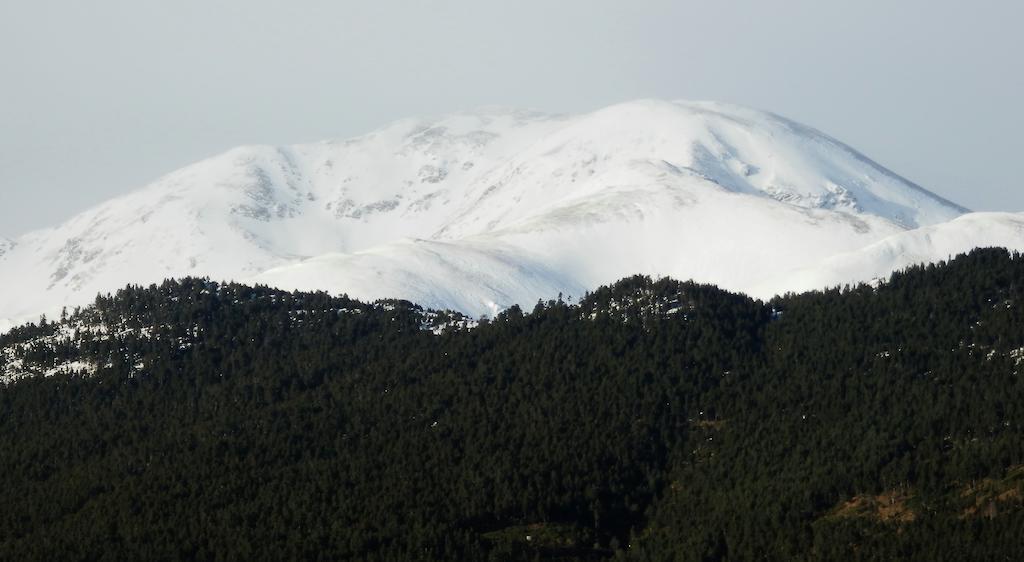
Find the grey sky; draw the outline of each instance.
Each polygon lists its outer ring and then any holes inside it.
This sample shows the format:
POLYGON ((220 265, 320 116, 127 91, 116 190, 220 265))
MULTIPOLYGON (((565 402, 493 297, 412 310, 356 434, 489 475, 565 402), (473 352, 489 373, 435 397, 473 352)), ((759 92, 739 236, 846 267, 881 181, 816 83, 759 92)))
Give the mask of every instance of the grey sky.
POLYGON ((173 169, 242 143, 284 144, 360 134, 401 117, 436 114, 494 104, 576 113, 639 97, 725 100, 774 111, 825 131, 938 194, 977 210, 1024 210, 1024 186, 1017 181, 1024 128, 1023 3, 1016 1, 745 1, 459 0, 278 1, 1 1, 0 10, 0 235, 14 236, 30 229, 54 224, 87 207, 136 188, 173 169))

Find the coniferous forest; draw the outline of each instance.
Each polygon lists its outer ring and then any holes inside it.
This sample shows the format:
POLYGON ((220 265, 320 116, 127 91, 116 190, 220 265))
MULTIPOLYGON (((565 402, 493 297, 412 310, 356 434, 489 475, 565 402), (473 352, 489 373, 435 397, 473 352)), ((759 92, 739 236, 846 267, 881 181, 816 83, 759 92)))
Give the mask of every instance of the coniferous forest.
POLYGON ((1024 258, 989 248, 937 265, 910 268, 881 283, 756 301, 706 285, 634 277, 580 296, 509 309, 477 324, 455 313, 433 312, 399 300, 367 304, 341 297, 185 279, 99 297, 93 306, 0 335, 0 372, 50 374, 17 378, 0 389, 0 560, 681 560, 1018 560, 1024 558, 1024 258))

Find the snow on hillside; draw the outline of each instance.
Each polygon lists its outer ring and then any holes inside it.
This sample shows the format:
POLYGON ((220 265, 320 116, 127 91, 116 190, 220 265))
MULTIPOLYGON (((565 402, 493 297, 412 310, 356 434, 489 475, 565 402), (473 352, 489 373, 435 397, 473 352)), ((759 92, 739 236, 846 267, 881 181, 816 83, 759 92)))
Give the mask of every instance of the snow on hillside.
POLYGON ((946 221, 967 211, 913 185, 831 138, 771 114, 719 103, 674 103, 655 101, 639 101, 614 106, 569 121, 566 126, 538 141, 475 184, 468 195, 464 210, 445 231, 445 235, 460 236, 492 230, 571 202, 589 200, 610 190, 633 186, 670 188, 682 185, 700 184, 705 191, 712 189, 745 194, 806 209, 822 209, 880 217, 906 228, 946 221))
POLYGON ((422 240, 405 240, 350 254, 330 254, 297 264, 273 270, 256 277, 255 281, 269 285, 304 290, 314 290, 326 287, 368 300, 399 297, 429 308, 465 311, 477 317, 484 315, 491 316, 512 304, 532 305, 540 298, 551 298, 561 292, 567 295, 581 295, 590 287, 580 284, 573 275, 541 261, 520 248, 499 243, 445 242, 422 240))
POLYGON ((324 257, 273 270, 256 277, 257 281, 276 286, 301 288, 328 287, 369 298, 395 294, 426 306, 449 305, 473 315, 488 314, 495 308, 555 297, 558 293, 579 296, 585 291, 635 273, 714 282, 728 289, 743 290, 758 284, 765 272, 792 268, 831 256, 838 248, 853 250, 873 241, 881 233, 901 232, 896 226, 874 217, 858 218, 826 211, 771 204, 738 193, 710 191, 699 184, 668 191, 657 189, 611 193, 594 201, 566 207, 514 227, 449 242, 403 241, 376 247, 369 252, 324 257))
POLYGON ((892 272, 915 264, 928 263, 951 258, 979 247, 1000 247, 1024 252, 1024 213, 979 213, 965 214, 949 222, 895 234, 858 250, 833 256, 810 268, 787 273, 755 289, 755 293, 769 295, 787 291, 797 292, 885 278, 892 272))
MULTIPOLYGON (((571 117, 498 109, 400 121, 358 138, 286 147, 243 146, 166 175, 149 186, 86 211, 55 228, 30 233, 0 247, 0 318, 16 321, 88 302, 99 292, 186 275, 267 283, 286 288, 323 289, 361 298, 398 297, 478 315, 563 294, 575 294, 630 274, 647 273, 715 283, 729 289, 755 292, 802 285, 815 278, 808 272, 840 255, 849 255, 908 230, 946 223, 967 211, 916 186, 826 135, 772 114, 726 104, 641 100, 571 117)), ((946 258, 947 249, 936 246, 917 252, 924 261, 946 258)), ((985 231, 992 217, 980 217, 965 238, 985 231)), ((863 263, 865 280, 886 266, 863 263)))

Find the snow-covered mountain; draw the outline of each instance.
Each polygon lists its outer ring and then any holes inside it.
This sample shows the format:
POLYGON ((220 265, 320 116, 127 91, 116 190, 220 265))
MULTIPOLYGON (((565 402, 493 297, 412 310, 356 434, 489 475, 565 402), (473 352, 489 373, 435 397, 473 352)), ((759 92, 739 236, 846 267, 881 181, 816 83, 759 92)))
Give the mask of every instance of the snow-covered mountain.
POLYGON ((322 289, 362 298, 397 297, 477 315, 562 294, 574 295, 634 273, 690 278, 765 297, 780 291, 874 278, 911 261, 934 261, 976 244, 1024 248, 1021 215, 964 215, 967 210, 928 192, 820 132, 770 113, 719 103, 635 101, 576 116, 554 116, 522 111, 489 110, 425 120, 404 120, 359 138, 285 147, 245 146, 166 175, 147 187, 89 210, 59 226, 0 242, 0 317, 15 321, 91 301, 97 292, 184 275, 265 283, 285 288, 322 289))

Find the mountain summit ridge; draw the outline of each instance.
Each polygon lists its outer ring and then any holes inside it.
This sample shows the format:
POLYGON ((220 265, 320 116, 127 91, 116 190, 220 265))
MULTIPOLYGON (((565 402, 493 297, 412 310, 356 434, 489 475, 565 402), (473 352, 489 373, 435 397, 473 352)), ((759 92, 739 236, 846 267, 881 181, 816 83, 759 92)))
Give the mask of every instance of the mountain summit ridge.
MULTIPOLYGON (((832 263, 821 280, 807 272, 839 255, 847 255, 894 235, 951 221, 968 211, 889 171, 847 145, 816 130, 774 114, 718 102, 636 100, 575 116, 496 108, 426 119, 405 119, 356 138, 280 147, 258 145, 239 147, 165 175, 148 186, 85 211, 57 227, 29 233, 0 246, 0 280, 10 291, 0 299, 0 317, 15 321, 91 301, 96 293, 185 275, 265 283, 289 289, 322 289, 368 299, 395 297, 478 315, 564 293, 573 295, 635 273, 693 279, 760 296, 806 285, 808 278, 830 283, 865 280, 832 263)), ((999 241, 1012 248, 1024 247, 1024 236, 1000 227, 999 241)), ((948 248, 936 248, 932 259, 945 259, 948 248)), ((1015 218, 993 216, 983 220, 1004 223, 1015 218)))

